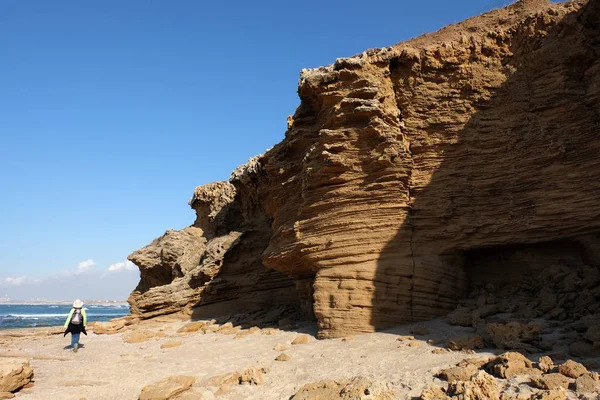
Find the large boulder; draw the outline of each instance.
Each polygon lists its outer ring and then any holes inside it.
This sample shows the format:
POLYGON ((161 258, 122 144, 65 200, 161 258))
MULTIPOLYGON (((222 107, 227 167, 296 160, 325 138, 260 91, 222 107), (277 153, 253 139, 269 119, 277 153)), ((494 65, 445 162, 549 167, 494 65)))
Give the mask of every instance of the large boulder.
POLYGON ((33 369, 31 367, 28 360, 16 358, 0 358, 0 392, 12 392, 21 388, 30 382, 34 375, 33 369))

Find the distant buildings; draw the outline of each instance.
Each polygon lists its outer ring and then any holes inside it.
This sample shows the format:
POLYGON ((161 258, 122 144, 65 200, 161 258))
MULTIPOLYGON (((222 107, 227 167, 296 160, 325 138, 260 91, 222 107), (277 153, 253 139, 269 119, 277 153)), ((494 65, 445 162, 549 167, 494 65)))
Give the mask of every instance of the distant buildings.
POLYGON ((8 295, 3 295, 5 296, 0 297, 0 303, 6 303, 10 302, 10 299, 8 295))

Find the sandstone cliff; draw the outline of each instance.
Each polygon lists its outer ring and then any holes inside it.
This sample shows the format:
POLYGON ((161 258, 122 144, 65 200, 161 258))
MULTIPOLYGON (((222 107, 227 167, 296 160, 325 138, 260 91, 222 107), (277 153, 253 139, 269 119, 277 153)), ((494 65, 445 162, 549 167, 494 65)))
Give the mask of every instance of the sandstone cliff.
POLYGON ((323 338, 370 331, 403 322, 427 319, 453 311, 473 280, 485 281, 488 275, 506 281, 543 270, 547 264, 572 260, 595 267, 600 265, 600 32, 600 0, 578 1, 555 4, 541 0, 523 1, 398 45, 338 60, 332 66, 302 71, 298 91, 301 101, 282 143, 233 172, 230 181, 198 187, 190 204, 197 212, 196 224, 179 232, 172 231, 129 257, 142 272, 141 282, 130 298, 132 313, 144 317, 184 310, 204 316, 227 309, 226 313, 299 304, 307 315, 315 315, 323 338), (506 264, 501 256, 533 245, 535 256, 506 264), (556 248, 568 248, 565 258, 556 254, 556 248))

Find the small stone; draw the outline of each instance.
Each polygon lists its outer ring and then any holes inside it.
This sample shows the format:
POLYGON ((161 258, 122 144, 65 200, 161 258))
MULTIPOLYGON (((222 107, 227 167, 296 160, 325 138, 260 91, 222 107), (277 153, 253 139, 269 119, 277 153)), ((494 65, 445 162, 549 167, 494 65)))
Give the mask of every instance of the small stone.
POLYGON ((289 346, 287 346, 283 344, 277 344, 273 349, 273 350, 278 351, 284 351, 289 349, 289 346))
POLYGON ((196 322, 191 322, 186 324, 177 330, 177 333, 189 333, 196 332, 202 328, 203 327, 209 325, 209 322, 205 321, 194 321, 196 322))
POLYGON ((436 375, 440 378, 449 382, 464 381, 468 381, 471 377, 477 373, 478 369, 475 365, 471 364, 463 367, 459 366, 446 369, 441 371, 436 375))
POLYGON ((554 369, 554 363, 552 359, 550 357, 546 356, 541 356, 543 357, 540 357, 537 364, 537 368, 544 372, 545 373, 549 372, 553 367, 554 369))
POLYGON ((196 381, 194 377, 186 376, 171 376, 160 381, 144 387, 139 396, 139 400, 168 400, 189 389, 196 381))
POLYGON ((287 361, 291 360, 291 357, 285 353, 282 353, 274 359, 277 361, 287 361))
POLYGON ((180 341, 170 341, 172 342, 167 342, 161 345, 160 348, 162 349, 166 349, 178 347, 182 345, 184 343, 180 341))
POLYGON ((566 362, 559 366, 559 372, 564 375, 571 378, 577 378, 582 375, 589 371, 581 364, 572 360, 567 360, 566 362))
POLYGON ((306 344, 310 342, 311 340, 311 336, 307 335, 299 335, 290 343, 293 345, 306 344))
POLYGON ((481 336, 477 335, 463 335, 459 336, 453 338, 449 340, 448 344, 448 348, 452 350, 475 349, 479 349, 485 347, 481 336))
POLYGON ((497 383, 495 379, 484 371, 478 371, 476 375, 472 376, 469 381, 458 381, 449 383, 447 395, 453 398, 462 399, 476 399, 499 400, 497 383))
POLYGON ((221 385, 215 394, 218 396, 222 395, 229 394, 233 391, 232 387, 229 385, 221 385))
POLYGON ((273 335, 277 334, 281 332, 279 329, 273 328, 264 328, 266 329, 262 329, 262 334, 265 335, 273 335))
POLYGON ((578 377, 575 382, 575 389, 576 393, 580 394, 596 392, 598 391, 598 384, 591 374, 587 373, 578 377))
POLYGON ((413 336, 400 336, 395 340, 400 341, 406 341, 415 340, 415 337, 413 336))
POLYGON ((432 354, 445 354, 449 352, 450 352, 450 350, 443 348, 436 348, 431 351, 432 354))
POLYGON ((494 376, 501 378, 507 379, 517 375, 542 375, 541 371, 533 368, 532 362, 520 353, 512 352, 507 352, 491 360, 487 365, 488 368, 494 376))
POLYGON ((568 378, 561 374, 557 373, 551 373, 541 376, 537 376, 531 377, 531 381, 535 387, 546 390, 551 390, 563 388, 568 389, 570 381, 568 378))
POLYGON ((417 347, 421 346, 422 343, 418 341, 411 341, 406 344, 410 347, 417 347))

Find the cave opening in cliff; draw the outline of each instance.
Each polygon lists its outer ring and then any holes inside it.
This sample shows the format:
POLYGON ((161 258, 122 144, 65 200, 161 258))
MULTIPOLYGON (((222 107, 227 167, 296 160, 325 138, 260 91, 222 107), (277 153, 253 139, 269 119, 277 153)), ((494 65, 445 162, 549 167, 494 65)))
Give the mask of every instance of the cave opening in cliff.
POLYGON ((529 244, 517 244, 497 246, 467 250, 464 254, 464 266, 468 282, 468 295, 460 304, 487 313, 512 314, 512 317, 529 319, 540 318, 563 320, 570 319, 577 319, 588 314, 600 312, 600 291, 598 287, 600 280, 600 270, 589 261, 589 247, 579 240, 566 240, 529 244))

